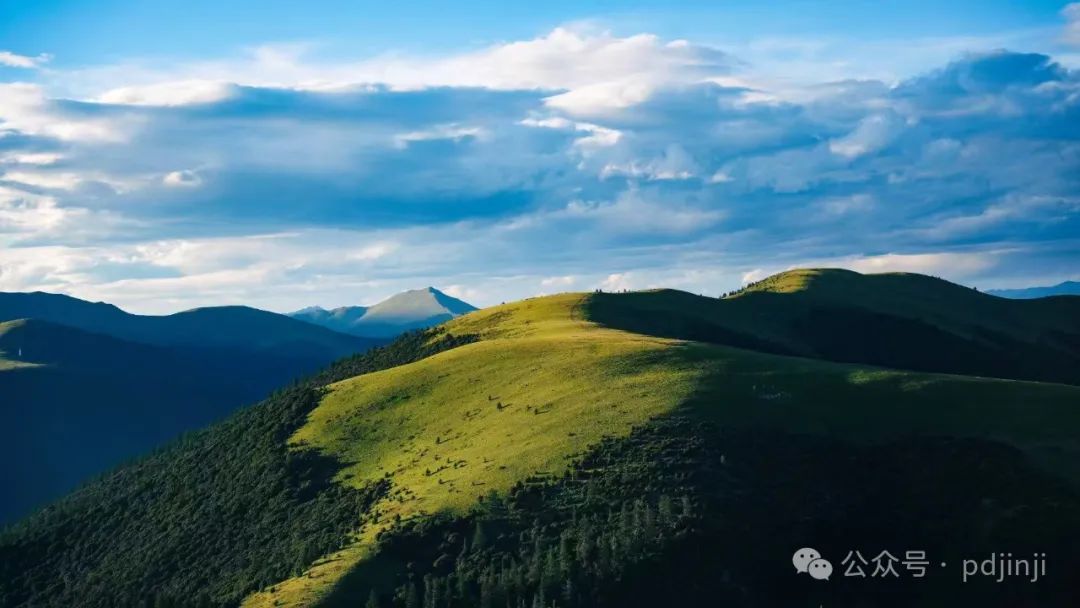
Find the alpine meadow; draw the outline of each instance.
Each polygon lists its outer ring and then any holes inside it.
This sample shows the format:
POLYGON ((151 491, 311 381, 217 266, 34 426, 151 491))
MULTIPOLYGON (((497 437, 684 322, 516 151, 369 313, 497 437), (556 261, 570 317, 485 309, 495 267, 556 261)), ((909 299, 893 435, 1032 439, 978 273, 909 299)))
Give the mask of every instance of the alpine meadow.
POLYGON ((61 0, 0 5, 0 511, 0 608, 1073 608, 1080 605, 1080 97, 1080 3, 1061 0, 670 2, 346 2, 61 0))

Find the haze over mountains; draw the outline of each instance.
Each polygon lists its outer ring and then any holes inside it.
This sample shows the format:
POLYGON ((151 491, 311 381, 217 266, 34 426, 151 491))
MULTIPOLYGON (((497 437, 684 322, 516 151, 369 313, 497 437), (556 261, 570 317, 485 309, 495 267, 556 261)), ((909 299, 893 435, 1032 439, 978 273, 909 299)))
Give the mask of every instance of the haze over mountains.
POLYGON ((1076 281, 1066 281, 1050 286, 1009 289, 988 290, 987 293, 1001 297, 1015 299, 1029 299, 1060 295, 1080 295, 1080 282, 1076 281))
POLYGON ((354 335, 385 338, 395 336, 405 331, 429 327, 478 309, 474 306, 431 287, 422 289, 410 290, 395 295, 371 307, 357 306, 342 307, 329 310, 316 306, 290 313, 291 317, 299 319, 337 331, 354 335))
POLYGON ((862 275, 842 270, 796 270, 775 275, 719 300, 678 291, 566 294, 525 300, 474 312, 327 366, 321 373, 104 477, 0 534, 0 606, 198 605, 203 606, 529 606, 588 607, 858 605, 1070 606, 1077 593, 1075 544, 1080 538, 1080 396, 1080 297, 1011 302, 933 278, 909 274, 862 275), (899 551, 916 546, 955 568, 915 586, 908 580, 858 588, 794 577, 787 557, 794 546, 813 546, 838 560, 854 545, 899 551), (1017 554, 1046 551, 1063 574, 1036 585, 958 584, 959 558, 986 555, 1006 545, 1017 554))

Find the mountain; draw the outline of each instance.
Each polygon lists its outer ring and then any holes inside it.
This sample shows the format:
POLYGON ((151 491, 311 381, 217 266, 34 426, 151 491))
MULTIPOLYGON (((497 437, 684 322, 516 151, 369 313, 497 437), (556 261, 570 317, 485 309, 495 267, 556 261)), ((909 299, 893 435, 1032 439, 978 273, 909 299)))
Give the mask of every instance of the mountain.
MULTIPOLYGON (((862 275, 817 269, 778 275, 720 301, 672 291, 620 294, 561 294, 484 309, 341 361, 256 405, 111 473, 0 533, 0 606, 230 605, 259 606, 697 606, 875 605, 1071 606, 1080 589, 1071 577, 1053 574, 1037 585, 983 578, 961 583, 961 562, 1008 550, 1014 555, 1053 554, 1055 572, 1076 572, 1080 559, 1071 549, 1080 538, 1080 386, 963 375, 964 359, 936 359, 937 373, 826 359, 887 356, 824 331, 808 331, 800 318, 850 333, 874 332, 883 343, 906 340, 903 330, 944 323, 942 332, 921 331, 925 353, 954 348, 954 335, 981 342, 987 334, 1047 347, 1075 357, 1075 311, 1069 303, 1014 302, 1008 309, 983 304, 997 299, 919 275, 862 275), (868 562, 885 550, 902 560, 909 550, 923 550, 932 566, 917 585, 898 562, 903 578, 860 581, 842 578, 844 555, 858 549, 868 562), (792 572, 790 556, 798 547, 814 547, 835 566, 828 584, 792 572), (854 315, 850 326, 828 319, 829 315, 854 315)), ((1031 371, 1006 359, 986 364, 1015 378, 1031 371)))
POLYGON ((1000 297, 1015 299, 1029 299, 1053 296, 1071 295, 1076 296, 1080 295, 1080 282, 1074 281, 1065 281, 1052 286, 1022 288, 1018 289, 1008 289, 988 290, 987 293, 1000 297))
POLYGON ((32 293, 0 293, 0 322, 30 317, 131 341, 162 346, 175 346, 217 350, 272 353, 276 356, 310 362, 303 368, 309 371, 334 359, 368 348, 377 342, 346 335, 298 321, 287 316, 242 306, 230 306, 199 308, 173 314, 160 316, 130 314, 110 304, 89 302, 63 295, 36 292, 32 293))
POLYGON ((433 287, 423 289, 409 290, 393 296, 371 307, 355 306, 326 310, 319 307, 312 307, 291 313, 290 316, 337 331, 354 335, 386 338, 398 335, 406 331, 430 327, 464 314, 477 310, 474 306, 445 294, 433 287))
POLYGON ((339 334, 276 314, 243 307, 206 308, 160 317, 131 315, 113 306, 45 293, 0 293, 0 401, 0 423, 12 432, 0 451, 0 483, 7 497, 0 504, 0 523, 8 522, 69 491, 88 478, 158 446, 180 434, 215 422, 241 405, 262 399, 272 390, 343 356, 366 350, 377 341, 339 334))

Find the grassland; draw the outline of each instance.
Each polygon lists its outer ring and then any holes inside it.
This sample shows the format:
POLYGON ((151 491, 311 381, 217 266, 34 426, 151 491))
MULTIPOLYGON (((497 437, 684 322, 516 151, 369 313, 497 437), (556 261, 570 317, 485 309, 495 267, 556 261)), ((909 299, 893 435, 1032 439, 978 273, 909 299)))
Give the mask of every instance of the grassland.
MULTIPOLYGON (((598 295, 566 294, 514 303, 469 314, 448 324, 452 334, 477 334, 480 340, 414 363, 338 382, 289 441, 294 448, 315 448, 345 463, 336 481, 359 488, 385 477, 393 483, 392 493, 374 506, 376 517, 356 533, 347 547, 320 560, 309 571, 248 597, 245 606, 308 606, 316 604, 345 574, 373 561, 376 535, 394 521, 441 513, 464 514, 482 494, 504 491, 529 476, 562 474, 575 456, 605 437, 626 437, 636 425, 673 412, 703 417, 726 425, 774 428, 868 442, 915 435, 985 437, 1018 446, 1049 468, 1078 478, 1071 466, 1080 450, 1080 388, 1062 385, 899 371, 768 354, 617 330, 609 315, 606 328, 589 319, 598 295)), ((816 274, 786 276, 767 291, 779 296, 803 291, 816 274)), ((656 308, 658 315, 684 309, 656 308)), ((747 306, 739 314, 757 314, 747 306)))

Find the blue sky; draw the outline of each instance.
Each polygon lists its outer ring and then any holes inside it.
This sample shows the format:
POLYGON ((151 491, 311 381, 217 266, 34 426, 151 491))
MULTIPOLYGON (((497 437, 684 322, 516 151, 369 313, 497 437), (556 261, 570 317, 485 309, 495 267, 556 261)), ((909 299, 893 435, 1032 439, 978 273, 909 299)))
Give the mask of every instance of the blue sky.
POLYGON ((555 291, 670 286, 713 295, 774 271, 806 265, 923 272, 990 289, 1080 279, 1080 4, 1045 2, 664 2, 435 3, 131 2, 127 1, 6 3, 0 16, 0 290, 47 290, 114 302, 137 312, 166 312, 199 305, 245 303, 276 310, 373 302, 398 290, 431 284, 481 305, 555 291))

